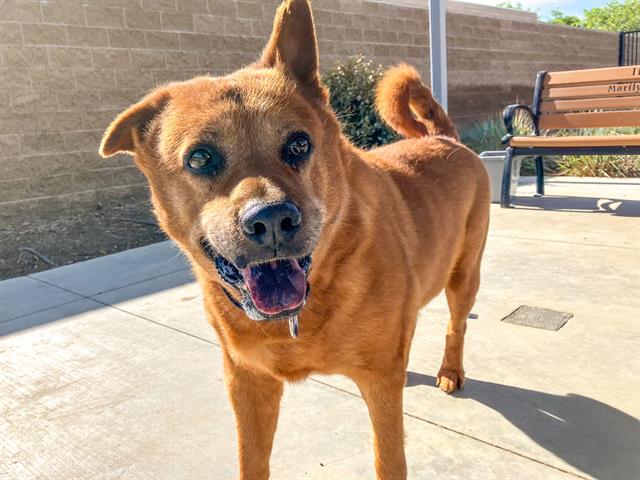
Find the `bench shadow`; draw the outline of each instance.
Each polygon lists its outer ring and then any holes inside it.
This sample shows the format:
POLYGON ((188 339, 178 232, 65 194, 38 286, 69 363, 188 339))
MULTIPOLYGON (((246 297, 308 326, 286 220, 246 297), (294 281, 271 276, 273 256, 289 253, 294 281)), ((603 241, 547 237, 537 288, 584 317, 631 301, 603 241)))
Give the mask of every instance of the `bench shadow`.
MULTIPOLYGON (((598 479, 612 479, 622 480, 636 478, 640 469, 640 422, 635 418, 602 402, 576 394, 556 395, 505 385, 471 379, 467 379, 464 390, 454 393, 454 397, 469 399, 479 402, 498 412, 511 423, 539 445, 579 470, 598 479)), ((408 372, 407 388, 426 385, 435 388, 435 377, 415 372, 408 372)))
POLYGON ((574 197, 551 195, 546 195, 539 197, 532 197, 522 196, 513 198, 513 205, 518 209, 540 209, 550 211, 566 211, 584 213, 593 213, 608 214, 616 216, 629 217, 640 217, 640 201, 627 199, 616 199, 604 197, 574 197))

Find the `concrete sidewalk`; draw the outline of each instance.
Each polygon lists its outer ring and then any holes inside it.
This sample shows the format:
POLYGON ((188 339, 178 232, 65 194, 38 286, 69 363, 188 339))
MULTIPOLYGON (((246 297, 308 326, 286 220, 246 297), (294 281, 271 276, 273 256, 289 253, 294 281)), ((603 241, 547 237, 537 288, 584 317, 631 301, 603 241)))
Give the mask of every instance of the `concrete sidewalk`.
MULTIPOLYGON (((605 180, 561 178, 548 180, 547 198, 521 197, 515 210, 492 206, 492 225, 484 264, 482 288, 474 311, 480 318, 470 322, 466 352, 467 388, 448 397, 433 386, 443 349, 447 310, 441 297, 424 310, 415 337, 405 398, 407 449, 410 479, 637 479, 640 473, 640 180, 605 180), (506 324, 499 320, 524 303, 573 313, 574 317, 558 332, 506 324)), ((224 479, 237 477, 234 420, 223 385, 220 350, 215 335, 204 319, 200 292, 176 246, 166 242, 0 283, 0 480, 57 479, 224 479)), ((286 389, 271 465, 273 479, 373 479, 371 436, 367 410, 354 385, 342 377, 316 377, 286 389)), ((530 178, 520 192, 532 193, 530 178)))

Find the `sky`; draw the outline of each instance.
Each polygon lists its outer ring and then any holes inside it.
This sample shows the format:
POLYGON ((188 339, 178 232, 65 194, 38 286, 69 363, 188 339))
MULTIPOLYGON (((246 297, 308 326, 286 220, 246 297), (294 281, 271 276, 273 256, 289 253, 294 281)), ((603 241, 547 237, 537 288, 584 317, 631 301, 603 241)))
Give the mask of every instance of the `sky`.
MULTIPOLYGON (((519 0, 525 8, 529 8, 537 12, 540 17, 545 18, 549 16, 551 10, 559 9, 566 14, 569 14, 581 16, 584 9, 603 6, 609 0, 519 0)), ((468 2, 489 5, 495 5, 503 0, 462 0, 468 2)), ((512 3, 517 3, 517 0, 512 3)))

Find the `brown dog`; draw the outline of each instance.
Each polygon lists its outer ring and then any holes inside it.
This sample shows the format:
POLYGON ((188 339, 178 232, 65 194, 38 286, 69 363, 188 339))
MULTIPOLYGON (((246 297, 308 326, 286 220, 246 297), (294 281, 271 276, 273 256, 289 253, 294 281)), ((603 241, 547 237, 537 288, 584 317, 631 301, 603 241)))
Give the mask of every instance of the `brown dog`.
POLYGON ((378 479, 405 479, 402 400, 409 352, 418 311, 444 288, 451 312, 443 363, 437 378, 441 389, 451 393, 464 382, 462 359, 466 320, 478 291, 480 263, 488 227, 489 182, 479 157, 458 142, 455 128, 412 68, 403 65, 388 72, 378 89, 378 107, 386 122, 410 139, 365 152, 354 147, 344 138, 318 74, 317 43, 308 0, 287 0, 279 9, 271 37, 259 62, 225 77, 204 77, 161 87, 120 115, 106 131, 101 147, 103 157, 128 151, 149 180, 155 212, 164 230, 174 239, 189 258, 203 290, 207 314, 223 345, 227 387, 237 420, 241 479, 269 478, 269 461, 284 381, 298 381, 315 372, 347 375, 357 384, 368 407, 374 430, 375 462, 378 479))

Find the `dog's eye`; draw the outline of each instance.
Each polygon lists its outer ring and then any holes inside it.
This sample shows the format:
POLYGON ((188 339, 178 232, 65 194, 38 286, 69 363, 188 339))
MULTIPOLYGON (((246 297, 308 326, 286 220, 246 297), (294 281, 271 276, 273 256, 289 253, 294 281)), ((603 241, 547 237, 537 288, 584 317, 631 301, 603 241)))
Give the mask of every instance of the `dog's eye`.
POLYGON ((308 158, 312 150, 311 140, 307 134, 303 132, 298 132, 291 135, 289 139, 284 145, 282 153, 282 159, 288 164, 293 167, 297 167, 302 162, 308 158))
POLYGON ((213 176, 219 173, 224 163, 222 155, 213 147, 209 146, 199 145, 190 150, 185 157, 185 165, 188 170, 196 174, 213 176))

